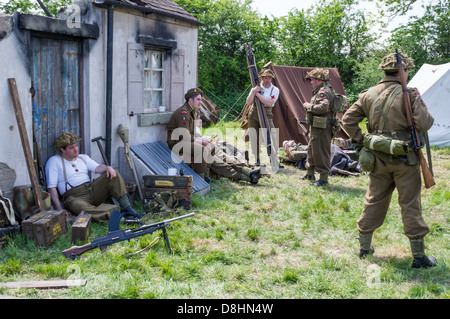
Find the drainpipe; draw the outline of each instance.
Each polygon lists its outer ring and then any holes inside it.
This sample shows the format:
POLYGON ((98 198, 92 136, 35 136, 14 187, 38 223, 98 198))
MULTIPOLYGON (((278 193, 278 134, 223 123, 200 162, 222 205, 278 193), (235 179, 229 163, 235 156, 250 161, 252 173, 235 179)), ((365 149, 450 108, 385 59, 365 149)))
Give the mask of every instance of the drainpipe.
POLYGON ((105 145, 105 150, 106 156, 108 163, 112 163, 111 160, 111 152, 112 130, 111 124, 112 120, 112 93, 113 71, 113 34, 114 12, 114 6, 110 5, 107 9, 107 74, 106 97, 106 122, 105 145))
POLYGON ((114 9, 115 1, 103 0, 93 0, 93 4, 100 7, 106 7, 107 11, 107 54, 106 77, 106 117, 105 148, 105 155, 108 163, 111 163, 111 152, 112 130, 111 121, 112 123, 112 95, 113 73, 113 33, 114 13, 114 9))

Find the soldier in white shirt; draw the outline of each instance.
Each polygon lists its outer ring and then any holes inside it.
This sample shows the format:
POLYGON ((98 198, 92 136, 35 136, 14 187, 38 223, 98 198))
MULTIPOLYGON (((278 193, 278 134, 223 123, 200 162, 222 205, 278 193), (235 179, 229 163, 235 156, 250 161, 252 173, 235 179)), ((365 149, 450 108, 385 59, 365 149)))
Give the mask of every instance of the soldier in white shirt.
POLYGON ((54 155, 47 161, 46 166, 47 188, 50 194, 53 206, 57 210, 63 210, 59 197, 61 194, 68 215, 74 214, 77 215, 84 211, 92 215, 92 218, 97 221, 108 221, 112 211, 119 208, 115 205, 103 203, 108 199, 113 197, 119 201, 121 211, 135 217, 141 216, 133 209, 127 194, 126 187, 122 178, 118 172, 110 166, 99 164, 93 160, 87 155, 79 154, 78 143, 80 139, 76 134, 64 132, 55 140, 55 148, 59 151, 60 155, 54 155), (93 172, 102 175, 91 182, 89 172, 93 172))
MULTIPOLYGON (((263 69, 260 73, 261 84, 253 87, 248 96, 246 101, 248 105, 253 105, 248 115, 249 127, 249 133, 252 151, 256 159, 256 165, 260 166, 260 145, 261 143, 259 135, 259 130, 261 126, 255 101, 256 97, 264 106, 271 133, 272 152, 273 151, 278 154, 279 143, 277 131, 273 122, 273 115, 272 110, 279 96, 279 89, 271 83, 275 76, 273 71, 269 69, 263 69)), ((271 157, 277 161, 277 154, 271 157)), ((277 162, 276 166, 282 167, 277 162)), ((275 166, 273 162, 271 166, 275 166)))

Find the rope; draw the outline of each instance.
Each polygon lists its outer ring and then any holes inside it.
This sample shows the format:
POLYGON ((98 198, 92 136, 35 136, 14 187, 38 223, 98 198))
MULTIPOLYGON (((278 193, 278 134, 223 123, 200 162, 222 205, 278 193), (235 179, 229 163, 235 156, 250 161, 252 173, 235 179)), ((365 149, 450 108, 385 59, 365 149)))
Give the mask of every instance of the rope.
POLYGON ((208 92, 208 95, 211 95, 218 100, 224 104, 228 107, 228 110, 226 114, 216 123, 218 124, 222 122, 228 114, 230 114, 233 110, 235 116, 234 120, 235 120, 240 116, 240 112, 239 112, 235 110, 234 109, 237 104, 242 97, 248 90, 252 85, 250 83, 249 85, 246 89, 239 97, 231 107, 224 101, 217 96, 212 92, 203 87, 200 83, 199 85, 202 89, 203 90, 208 92))

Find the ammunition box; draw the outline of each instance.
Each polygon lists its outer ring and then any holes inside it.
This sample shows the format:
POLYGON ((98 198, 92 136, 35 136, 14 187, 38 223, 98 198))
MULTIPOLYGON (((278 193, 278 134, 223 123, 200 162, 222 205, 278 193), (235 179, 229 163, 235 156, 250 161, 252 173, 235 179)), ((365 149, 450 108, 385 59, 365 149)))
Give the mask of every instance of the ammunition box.
POLYGON ((32 238, 38 246, 48 246, 52 243, 61 235, 67 232, 67 227, 66 218, 64 210, 58 211, 47 211, 41 212, 37 214, 22 222, 22 229, 25 234, 28 238, 32 238))
POLYGON ((144 187, 157 188, 185 188, 189 189, 192 184, 193 179, 191 175, 180 176, 160 175, 144 175, 143 177, 144 183, 144 187))
POLYGON ((44 217, 48 214, 48 211, 42 211, 22 221, 21 225, 22 227, 22 231, 28 239, 33 239, 33 223, 40 219, 44 217))
POLYGON ((9 237, 12 235, 14 235, 20 232, 21 228, 20 225, 12 225, 14 226, 2 227, 0 229, 0 247, 1 247, 5 246, 8 238, 9 237))
POLYGON ((74 222, 72 226, 72 235, 71 239, 72 243, 74 243, 78 240, 83 242, 87 241, 90 235, 91 227, 91 220, 92 218, 90 214, 85 213, 79 215, 74 222))
POLYGON ((179 205, 188 210, 190 209, 191 201, 191 187, 193 179, 191 175, 180 176, 160 175, 143 175, 144 185, 144 199, 152 199, 155 193, 160 193, 169 191, 176 192, 178 199, 179 205))

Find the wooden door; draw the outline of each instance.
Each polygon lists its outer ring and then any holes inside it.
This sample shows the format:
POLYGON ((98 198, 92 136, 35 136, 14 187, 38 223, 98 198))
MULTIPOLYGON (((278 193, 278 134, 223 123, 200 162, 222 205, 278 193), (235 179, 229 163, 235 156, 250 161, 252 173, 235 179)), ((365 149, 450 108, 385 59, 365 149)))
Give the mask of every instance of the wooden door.
MULTIPOLYGON (((57 136, 62 132, 72 132, 83 138, 83 131, 82 127, 83 119, 82 80, 82 40, 52 38, 37 36, 31 36, 32 56, 32 96, 33 128, 41 164, 44 168, 48 158, 56 154, 54 143, 57 136)), ((84 152, 83 143, 80 143, 80 152, 84 152)))

